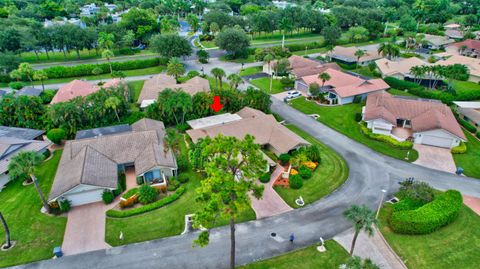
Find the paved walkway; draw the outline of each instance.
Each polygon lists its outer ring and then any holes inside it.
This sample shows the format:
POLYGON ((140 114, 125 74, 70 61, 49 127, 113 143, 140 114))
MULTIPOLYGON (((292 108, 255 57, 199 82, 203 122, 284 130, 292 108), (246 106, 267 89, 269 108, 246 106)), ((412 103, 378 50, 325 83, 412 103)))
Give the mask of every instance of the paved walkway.
POLYGON ((277 165, 271 176, 270 182, 264 184, 264 190, 263 197, 259 200, 251 196, 252 200, 252 207, 256 214, 257 219, 265 218, 287 212, 293 210, 278 194, 273 188, 274 180, 284 171, 283 166, 277 165))
POLYGON ((471 209, 478 215, 480 216, 480 198, 478 198, 466 195, 463 195, 463 200, 464 204, 468 206, 471 209))
MULTIPOLYGON (((362 232, 358 236, 354 251, 354 255, 359 256, 363 259, 369 258, 383 269, 408 269, 403 262, 391 248, 385 240, 379 230, 375 229, 374 235, 370 238, 366 233, 362 232)), ((340 244, 348 251, 350 251, 352 239, 353 239, 354 233, 353 229, 350 229, 332 238, 340 244)))
POLYGON ((453 157, 449 149, 418 144, 414 144, 414 149, 418 151, 420 157, 413 163, 429 168, 447 172, 451 173, 455 173, 456 167, 453 157))
POLYGON ((126 189, 129 190, 133 188, 138 187, 136 180, 136 176, 134 167, 129 167, 125 169, 126 181, 126 189))

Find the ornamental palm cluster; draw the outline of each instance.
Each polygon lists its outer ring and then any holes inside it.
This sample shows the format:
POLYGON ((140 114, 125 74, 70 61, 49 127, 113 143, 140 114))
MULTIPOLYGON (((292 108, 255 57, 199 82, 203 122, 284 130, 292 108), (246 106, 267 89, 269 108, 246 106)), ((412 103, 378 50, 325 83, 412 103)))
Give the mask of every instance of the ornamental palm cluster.
POLYGON ((439 81, 446 79, 448 80, 448 86, 447 90, 453 91, 452 84, 453 80, 464 80, 468 79, 469 73, 469 69, 464 65, 458 64, 444 66, 442 65, 419 66, 415 66, 410 69, 410 73, 414 76, 414 82, 419 83, 426 78, 428 79, 428 87, 433 89, 437 87, 439 81))

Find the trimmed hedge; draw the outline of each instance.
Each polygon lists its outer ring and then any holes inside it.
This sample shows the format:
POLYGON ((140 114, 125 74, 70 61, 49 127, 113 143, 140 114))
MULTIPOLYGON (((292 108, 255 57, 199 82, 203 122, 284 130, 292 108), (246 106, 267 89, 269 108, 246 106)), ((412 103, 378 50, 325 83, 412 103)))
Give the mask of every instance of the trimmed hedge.
POLYGON ((452 148, 451 151, 452 154, 462 154, 466 152, 467 151, 467 147, 465 143, 463 142, 462 142, 457 146, 452 148))
POLYGON ((460 124, 467 130, 472 133, 475 133, 477 131, 476 127, 471 124, 468 122, 462 119, 459 119, 460 124))
POLYGON ((400 142, 393 138, 387 135, 375 134, 369 129, 367 127, 365 124, 360 124, 360 128, 362 133, 369 138, 375 140, 382 142, 384 142, 392 146, 400 149, 404 149, 408 150, 413 148, 413 142, 407 141, 400 142))
POLYGON ((403 207, 396 207, 390 218, 389 223, 394 232, 404 234, 428 234, 454 221, 458 215, 463 203, 462 195, 457 190, 449 190, 439 195, 431 202, 421 207, 414 210, 408 210, 408 206, 402 208, 403 207))
POLYGON ((162 199, 147 205, 146 205, 132 209, 119 211, 117 210, 109 210, 105 213, 108 217, 119 218, 123 218, 132 216, 145 213, 151 211, 155 210, 162 207, 175 201, 182 196, 185 191, 185 187, 181 187, 177 189, 175 193, 162 199))
POLYGON ((125 199, 127 199, 138 193, 138 188, 133 188, 124 193, 121 197, 125 199))

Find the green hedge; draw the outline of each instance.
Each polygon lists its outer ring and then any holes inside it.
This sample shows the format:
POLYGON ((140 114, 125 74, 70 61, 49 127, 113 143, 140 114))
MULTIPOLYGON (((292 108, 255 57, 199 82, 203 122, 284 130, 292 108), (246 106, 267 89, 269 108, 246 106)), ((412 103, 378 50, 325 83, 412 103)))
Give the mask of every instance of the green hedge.
POLYGON ((360 127, 363 134, 369 138, 375 140, 379 141, 384 142, 394 147, 401 149, 412 149, 413 147, 413 142, 407 141, 400 142, 393 138, 387 135, 375 134, 369 129, 367 127, 365 124, 360 124, 360 127))
POLYGON ((132 216, 148 212, 160 208, 177 200, 185 191, 185 187, 181 187, 177 189, 175 193, 162 199, 147 205, 146 205, 132 209, 118 211, 120 210, 108 210, 105 214, 109 217, 119 218, 123 218, 132 216))
POLYGON ((138 193, 138 188, 133 188, 124 193, 121 197, 125 199, 127 199, 133 196, 133 195, 138 193))
POLYGON ((463 201, 462 196, 457 190, 449 190, 439 195, 431 202, 421 207, 414 210, 408 210, 408 206, 404 207, 394 207, 394 211, 389 220, 389 224, 394 232, 404 234, 428 234, 452 222, 458 215, 458 213, 462 206, 463 201))
POLYGON ((468 122, 462 119, 459 119, 460 124, 467 130, 472 133, 475 133, 477 131, 476 127, 471 124, 468 122))
POLYGON ((467 147, 465 143, 463 142, 462 142, 457 146, 452 148, 451 151, 452 154, 462 154, 466 152, 467 151, 467 147))
MULTIPOLYGON (((73 66, 55 66, 44 69, 49 79, 64 78, 76 77, 87 76, 93 75, 92 70, 98 67, 102 70, 101 74, 110 73, 110 68, 108 63, 102 63, 100 64, 85 64, 73 66)), ((167 63, 165 59, 161 58, 154 58, 150 59, 140 60, 135 60, 119 62, 111 62, 113 71, 119 71, 139 69, 157 66, 160 65, 164 65, 167 63)))

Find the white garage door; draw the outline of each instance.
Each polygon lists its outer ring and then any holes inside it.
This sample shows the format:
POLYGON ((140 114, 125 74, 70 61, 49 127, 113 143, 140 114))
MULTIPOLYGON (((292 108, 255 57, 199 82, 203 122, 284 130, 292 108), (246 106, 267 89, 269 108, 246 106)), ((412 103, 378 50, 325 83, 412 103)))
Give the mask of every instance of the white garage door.
POLYGON ((424 135, 423 139, 422 140, 422 144, 440 147, 446 148, 450 148, 453 142, 451 138, 447 138, 434 136, 428 135, 424 135))
POLYGON ((103 189, 95 189, 97 190, 93 190, 76 193, 65 195, 65 198, 71 201, 72 205, 72 206, 76 206, 95 202, 102 201, 102 197, 103 189))

